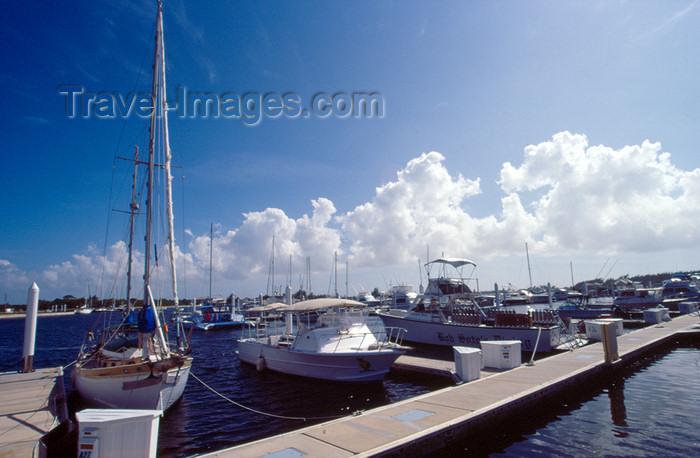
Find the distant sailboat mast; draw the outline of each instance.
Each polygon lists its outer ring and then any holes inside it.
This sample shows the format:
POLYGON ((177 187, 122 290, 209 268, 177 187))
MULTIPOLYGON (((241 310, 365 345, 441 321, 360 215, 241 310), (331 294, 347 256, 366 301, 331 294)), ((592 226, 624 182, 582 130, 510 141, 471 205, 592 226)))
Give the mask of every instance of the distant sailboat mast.
POLYGON ((530 290, 532 290, 533 285, 532 284, 532 277, 531 273, 530 262, 528 246, 527 242, 525 243, 527 262, 528 266, 529 282, 530 286, 530 290))
POLYGON ((210 228, 210 246, 209 269, 209 300, 211 301, 213 296, 212 295, 212 268, 213 262, 212 264, 213 254, 213 223, 211 223, 210 228))

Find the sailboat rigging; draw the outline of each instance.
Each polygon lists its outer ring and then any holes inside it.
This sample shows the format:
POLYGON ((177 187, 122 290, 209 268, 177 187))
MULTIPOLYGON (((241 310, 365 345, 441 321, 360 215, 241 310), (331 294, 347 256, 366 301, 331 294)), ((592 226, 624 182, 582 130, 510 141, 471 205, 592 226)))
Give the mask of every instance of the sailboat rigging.
POLYGON ((145 238, 143 305, 139 313, 131 310, 131 255, 132 251, 134 215, 138 208, 135 199, 136 169, 134 173, 134 186, 132 190, 127 297, 127 310, 124 320, 116 328, 106 329, 95 338, 88 340, 89 348, 84 345, 71 375, 73 383, 80 396, 93 404, 105 407, 166 410, 182 396, 188 379, 192 360, 188 349, 178 348, 171 350, 166 334, 158 316, 151 288, 151 255, 154 197, 156 134, 157 128, 161 129, 165 159, 164 169, 166 177, 166 198, 168 225, 168 240, 174 301, 177 311, 178 301, 174 254, 174 239, 170 163, 171 157, 168 139, 162 9, 162 5, 158 1, 157 25, 152 99, 154 104, 151 121, 148 162, 139 162, 138 149, 134 160, 135 168, 140 164, 148 164, 146 212, 146 234, 145 238))
POLYGON ((244 315, 240 311, 236 305, 236 300, 232 295, 230 304, 224 302, 223 298, 213 298, 212 293, 213 236, 213 222, 210 227, 209 287, 209 297, 205 299, 204 303, 198 308, 195 299, 195 304, 191 315, 182 319, 183 325, 190 326, 190 329, 204 331, 244 326, 247 322, 244 315))

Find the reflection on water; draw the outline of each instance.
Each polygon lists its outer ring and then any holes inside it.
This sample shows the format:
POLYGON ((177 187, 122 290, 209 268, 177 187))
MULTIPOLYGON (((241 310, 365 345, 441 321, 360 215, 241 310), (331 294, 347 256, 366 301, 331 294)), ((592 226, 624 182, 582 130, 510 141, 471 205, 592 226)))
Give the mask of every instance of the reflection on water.
MULTIPOLYGON (((644 361, 630 371, 579 386, 534 408, 522 412, 512 421, 499 423, 498 427, 452 445, 434 456, 529 456, 533 455, 582 456, 681 456, 698 455, 700 418, 696 411, 700 403, 700 346, 680 348, 644 361)), ((347 386, 266 372, 258 373, 254 367, 240 364, 237 357, 235 339, 243 331, 225 330, 193 335, 194 361, 192 373, 219 392, 221 396, 215 394, 193 378, 189 380, 185 394, 162 418, 159 437, 159 456, 189 456, 219 449, 307 426, 334 417, 391 403, 446 386, 446 380, 391 374, 383 383, 347 386), (272 417, 251 412, 244 407, 277 415, 272 417), (239 405, 232 404, 220 396, 236 401, 239 405)), ((43 317, 38 319, 35 367, 54 367, 68 364, 75 359, 84 335, 94 325, 95 317, 79 316, 43 317)), ((5 356, 0 362, 0 371, 12 371, 20 369, 24 319, 0 320, 0 348, 5 356)), ((83 407, 71 396, 71 406, 77 410, 83 407)), ((69 387, 68 373, 64 380, 69 387)))
MULTIPOLYGON (((610 400, 610 407, 612 423, 614 426, 627 427, 624 390, 624 379, 620 379, 612 383, 608 390, 608 396, 610 400)), ((613 428, 612 430, 616 437, 627 437, 628 434, 624 431, 613 428)))

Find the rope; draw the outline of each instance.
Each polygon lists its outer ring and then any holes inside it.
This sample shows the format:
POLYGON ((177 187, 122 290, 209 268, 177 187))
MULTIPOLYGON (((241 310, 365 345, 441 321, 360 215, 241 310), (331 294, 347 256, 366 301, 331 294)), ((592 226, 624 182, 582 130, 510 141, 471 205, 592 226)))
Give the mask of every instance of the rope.
POLYGON ((530 365, 530 366, 534 365, 534 360, 539 342, 542 329, 541 325, 538 330, 538 333, 534 349, 533 350, 531 360, 525 365, 530 365))
MULTIPOLYGON (((318 417, 297 417, 277 415, 257 410, 246 406, 235 401, 220 393, 208 385, 194 374, 190 371, 190 375, 205 387, 218 396, 231 403, 246 410, 259 414, 276 418, 290 420, 300 420, 304 421, 313 420, 335 419, 344 417, 345 415, 318 417)), ((356 411, 353 415, 359 415, 364 411, 356 411)))

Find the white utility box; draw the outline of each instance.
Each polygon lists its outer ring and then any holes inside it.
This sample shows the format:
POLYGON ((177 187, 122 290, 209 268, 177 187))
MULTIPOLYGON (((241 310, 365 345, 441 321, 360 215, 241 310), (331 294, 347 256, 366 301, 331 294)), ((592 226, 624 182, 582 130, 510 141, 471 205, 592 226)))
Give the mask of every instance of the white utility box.
POLYGON ((666 320, 670 320, 670 316, 667 308, 659 307, 647 309, 643 311, 643 318, 645 322, 651 324, 660 323, 666 320))
POLYGON ((500 369, 510 369, 520 366, 521 362, 521 348, 522 342, 518 340, 486 341, 481 340, 481 345, 485 367, 490 367, 500 369))
POLYGON ((480 349, 471 347, 453 346, 456 373, 465 383, 473 380, 479 379, 482 366, 482 352, 480 349))
POLYGON ((694 313, 698 311, 698 302, 689 301, 686 301, 679 303, 678 308, 679 306, 679 313, 684 314, 694 313))
POLYGON ((86 409, 76 414, 79 432, 77 457, 82 458, 115 457, 156 457, 159 426, 159 421, 162 414, 161 410, 109 409, 86 409))
POLYGON ((589 339, 599 341, 603 341, 602 328, 602 324, 609 323, 615 323, 616 335, 619 336, 624 333, 623 319, 619 318, 600 318, 602 319, 590 320, 585 320, 585 327, 586 335, 589 339))

